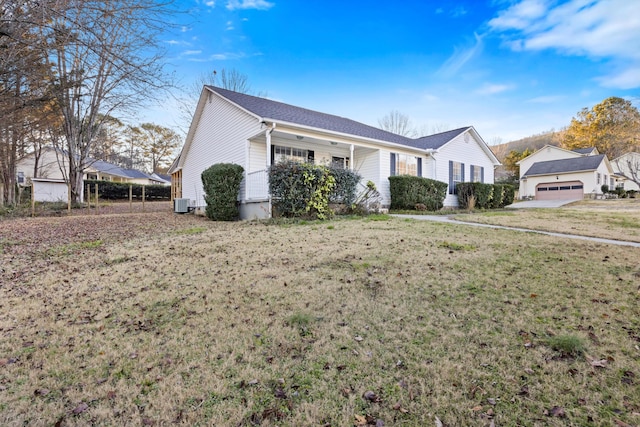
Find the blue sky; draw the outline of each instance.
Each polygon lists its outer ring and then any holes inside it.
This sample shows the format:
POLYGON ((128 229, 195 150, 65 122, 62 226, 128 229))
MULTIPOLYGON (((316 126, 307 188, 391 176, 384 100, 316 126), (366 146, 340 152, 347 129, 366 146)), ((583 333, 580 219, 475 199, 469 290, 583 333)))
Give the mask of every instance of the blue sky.
MULTIPOLYGON (((189 84, 197 75, 223 69, 235 69, 247 75, 252 89, 276 100, 350 118, 377 127, 377 120, 392 110, 398 110, 410 117, 413 124, 425 133, 473 125, 488 143, 504 142, 566 126, 581 108, 590 107, 610 96, 620 96, 636 102, 640 96, 640 0, 520 0, 419 1, 249 0, 180 0, 179 5, 190 12, 179 17, 179 29, 166 37, 171 67, 183 84, 189 84)), ((161 114, 156 109, 154 121, 171 126, 171 113, 161 114)))

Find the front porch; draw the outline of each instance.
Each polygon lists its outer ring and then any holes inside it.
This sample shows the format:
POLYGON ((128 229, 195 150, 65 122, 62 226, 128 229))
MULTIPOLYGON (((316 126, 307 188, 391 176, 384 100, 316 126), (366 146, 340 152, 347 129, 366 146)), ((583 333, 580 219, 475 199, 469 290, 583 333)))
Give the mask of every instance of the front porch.
POLYGON ((364 183, 371 179, 379 188, 381 179, 380 162, 381 149, 374 148, 352 143, 344 140, 322 139, 316 135, 293 133, 271 128, 248 140, 248 167, 245 173, 244 187, 241 196, 241 215, 242 219, 261 218, 270 218, 271 212, 268 178, 268 170, 271 164, 286 160, 308 162, 313 164, 340 167, 356 171, 361 175, 364 183))

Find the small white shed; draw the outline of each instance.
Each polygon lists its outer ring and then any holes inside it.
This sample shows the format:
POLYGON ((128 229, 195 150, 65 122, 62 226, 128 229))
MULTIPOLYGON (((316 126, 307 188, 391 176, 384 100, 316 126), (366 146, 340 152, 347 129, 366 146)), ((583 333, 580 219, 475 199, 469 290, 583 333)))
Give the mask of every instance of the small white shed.
POLYGON ((36 178, 32 178, 32 196, 34 201, 39 202, 62 202, 67 203, 69 194, 68 191, 68 183, 64 180, 58 179, 36 178))

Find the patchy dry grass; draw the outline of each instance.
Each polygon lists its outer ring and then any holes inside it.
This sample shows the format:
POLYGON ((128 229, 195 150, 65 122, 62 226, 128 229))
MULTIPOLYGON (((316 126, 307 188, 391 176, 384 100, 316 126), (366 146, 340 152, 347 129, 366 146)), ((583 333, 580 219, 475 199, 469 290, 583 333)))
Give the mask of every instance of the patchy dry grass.
MULTIPOLYGON (((287 426, 318 425, 347 426, 382 420, 384 425, 433 426, 437 416, 445 425, 611 425, 640 424, 640 274, 638 250, 515 232, 383 217, 304 224, 212 223, 194 217, 120 216, 123 234, 100 231, 98 216, 65 228, 72 235, 39 242, 10 233, 3 254, 0 288, 0 425, 9 425, 282 425, 287 426), (48 252, 64 244, 68 251, 48 252)), ((49 219, 46 227, 38 221, 17 221, 24 231, 53 229, 61 219, 49 219)))
POLYGON ((539 230, 627 241, 640 242, 640 199, 620 199, 618 200, 590 200, 555 209, 527 209, 455 215, 457 219, 464 221, 525 228, 535 230, 539 230))

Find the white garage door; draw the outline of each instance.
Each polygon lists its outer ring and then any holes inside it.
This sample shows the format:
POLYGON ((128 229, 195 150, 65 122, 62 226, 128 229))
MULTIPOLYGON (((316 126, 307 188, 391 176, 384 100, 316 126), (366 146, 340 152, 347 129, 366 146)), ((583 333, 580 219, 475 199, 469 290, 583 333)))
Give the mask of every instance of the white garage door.
POLYGON ((578 181, 572 181, 568 182, 558 182, 539 184, 536 188, 536 200, 560 200, 579 199, 583 198, 584 190, 584 186, 582 182, 578 181))

